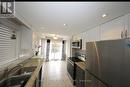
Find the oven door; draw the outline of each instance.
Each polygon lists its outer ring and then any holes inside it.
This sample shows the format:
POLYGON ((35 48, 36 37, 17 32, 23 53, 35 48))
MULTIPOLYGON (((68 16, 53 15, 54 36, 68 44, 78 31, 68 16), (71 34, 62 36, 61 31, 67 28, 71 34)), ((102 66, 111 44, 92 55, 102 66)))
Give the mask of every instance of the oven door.
POLYGON ((74 62, 69 59, 67 61, 67 70, 72 79, 74 80, 74 62))

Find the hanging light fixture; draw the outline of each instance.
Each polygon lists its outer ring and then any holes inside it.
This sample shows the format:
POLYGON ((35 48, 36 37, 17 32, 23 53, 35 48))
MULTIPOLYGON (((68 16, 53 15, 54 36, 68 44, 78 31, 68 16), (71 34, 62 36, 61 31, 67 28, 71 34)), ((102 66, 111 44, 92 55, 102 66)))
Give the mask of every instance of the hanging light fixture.
POLYGON ((58 39, 58 37, 56 35, 52 38, 54 39, 58 39))

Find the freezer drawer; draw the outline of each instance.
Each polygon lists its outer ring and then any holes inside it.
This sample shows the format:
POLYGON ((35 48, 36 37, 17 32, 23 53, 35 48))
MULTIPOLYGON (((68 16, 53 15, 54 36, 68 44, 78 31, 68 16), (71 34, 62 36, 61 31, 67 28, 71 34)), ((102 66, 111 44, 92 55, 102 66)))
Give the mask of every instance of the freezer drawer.
POLYGON ((86 70, 85 73, 85 78, 86 76, 85 81, 85 87, 109 87, 107 86, 99 80, 96 78, 86 70))

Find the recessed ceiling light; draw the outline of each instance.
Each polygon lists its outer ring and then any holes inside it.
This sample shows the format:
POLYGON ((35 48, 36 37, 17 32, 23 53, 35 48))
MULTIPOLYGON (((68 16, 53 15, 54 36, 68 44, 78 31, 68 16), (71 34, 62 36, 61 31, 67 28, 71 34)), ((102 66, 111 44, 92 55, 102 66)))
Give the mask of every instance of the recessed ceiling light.
POLYGON ((53 37, 53 39, 58 39, 58 37, 53 37))
POLYGON ((54 39, 58 39, 58 37, 56 35, 52 38, 54 39))
POLYGON ((102 16, 103 18, 107 16, 107 14, 102 14, 102 16))
POLYGON ((66 26, 66 24, 63 25, 66 26))

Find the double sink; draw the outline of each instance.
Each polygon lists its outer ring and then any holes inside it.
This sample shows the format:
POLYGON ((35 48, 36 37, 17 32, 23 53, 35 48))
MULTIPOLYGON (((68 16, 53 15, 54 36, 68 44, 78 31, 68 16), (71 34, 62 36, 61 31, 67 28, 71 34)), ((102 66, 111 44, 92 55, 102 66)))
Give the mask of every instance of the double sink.
POLYGON ((5 78, 0 81, 0 87, 24 87, 24 86, 27 82, 29 79, 36 68, 36 66, 26 67, 25 67, 22 65, 19 65, 15 66, 15 67, 11 69, 6 71, 5 78))

